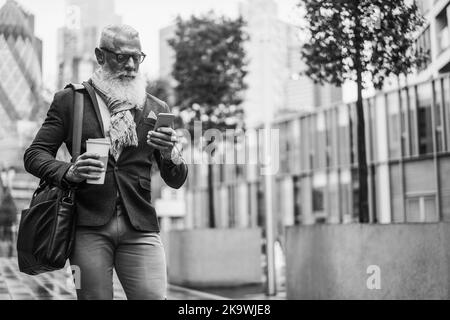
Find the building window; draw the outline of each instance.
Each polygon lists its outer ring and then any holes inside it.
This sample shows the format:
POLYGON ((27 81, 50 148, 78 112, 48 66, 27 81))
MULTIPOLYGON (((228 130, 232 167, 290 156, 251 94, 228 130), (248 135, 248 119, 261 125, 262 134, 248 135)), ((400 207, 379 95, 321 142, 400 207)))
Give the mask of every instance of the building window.
POLYGON ((301 193, 301 178, 297 176, 296 175, 293 179, 294 197, 294 224, 299 226, 302 222, 302 203, 301 198, 302 200, 301 193))
POLYGON ((315 148, 316 162, 316 168, 324 168, 327 166, 326 155, 327 141, 326 134, 326 126, 325 113, 319 111, 316 118, 316 143, 315 148))
POLYGON ((265 197, 264 183, 258 181, 256 185, 257 191, 257 226, 262 227, 265 225, 265 218, 266 214, 265 205, 265 200, 264 195, 265 197))
POLYGON ((449 39, 450 35, 449 34, 448 22, 447 17, 447 7, 446 7, 437 15, 436 20, 436 31, 437 39, 438 53, 440 54, 448 48, 450 44, 449 39))
POLYGON ((436 196, 432 194, 428 195, 414 196, 407 197, 406 202, 406 222, 438 222, 439 218, 437 214, 436 205, 436 196))
POLYGON ((311 167, 311 160, 310 162, 311 150, 310 146, 311 136, 309 130, 309 117, 305 117, 300 119, 300 134, 302 138, 301 141, 301 171, 309 171, 311 167))
POLYGON ((443 79, 438 80, 434 81, 434 115, 435 123, 434 123, 436 135, 436 151, 439 152, 444 151, 444 132, 443 128, 442 99, 442 85, 443 79))
POLYGON ((413 87, 408 89, 409 105, 408 104, 409 110, 409 133, 410 141, 409 139, 410 145, 409 144, 410 149, 410 156, 414 156, 418 155, 418 149, 417 126, 417 107, 416 92, 415 87, 413 87))
POLYGON ((324 188, 314 188, 313 191, 313 211, 318 213, 322 213, 324 210, 324 188))
POLYGON ((236 226, 236 200, 235 195, 236 197, 235 191, 235 187, 233 186, 229 186, 228 189, 229 202, 228 206, 229 212, 229 227, 232 228, 236 226))
POLYGON ((444 119, 444 127, 446 131, 447 148, 446 149, 448 152, 450 149, 450 79, 449 77, 445 77, 442 81, 443 88, 442 89, 443 107, 444 119))
POLYGON ((350 132, 349 127, 350 119, 348 109, 349 108, 345 105, 339 108, 338 121, 338 130, 339 148, 338 152, 339 156, 339 166, 348 166, 350 163, 350 132))
POLYGON ((418 70, 421 71, 425 70, 429 65, 431 62, 431 38, 430 27, 427 27, 417 39, 415 45, 417 50, 419 54, 423 54, 427 55, 427 57, 423 64, 419 66, 418 70))
MULTIPOLYGON (((431 6, 432 5, 430 0, 416 0, 416 4, 418 8, 422 14, 423 15, 427 13, 430 10, 431 6)), ((436 2, 435 0, 434 2, 436 2)))
POLYGON ((433 152, 432 119, 432 110, 431 83, 428 83, 417 86, 417 98, 418 102, 417 111, 417 125, 419 153, 420 155, 429 154, 433 152))
POLYGON ((400 130, 399 107, 399 99, 398 92, 394 92, 387 95, 387 108, 388 124, 389 158, 392 159, 398 159, 400 156, 400 130))
POLYGON ((410 156, 410 148, 409 127, 408 116, 409 112, 408 101, 408 91, 407 89, 403 89, 402 91, 401 89, 401 100, 400 98, 401 104, 401 136, 402 156, 406 157, 410 156))

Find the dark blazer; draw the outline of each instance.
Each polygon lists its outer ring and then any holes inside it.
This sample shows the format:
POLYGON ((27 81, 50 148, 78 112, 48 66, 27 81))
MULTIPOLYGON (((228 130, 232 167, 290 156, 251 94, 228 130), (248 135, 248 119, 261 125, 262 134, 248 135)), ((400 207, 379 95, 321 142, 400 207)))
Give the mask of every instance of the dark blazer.
MULTIPOLYGON (((151 177, 150 173, 153 160, 157 163, 162 178, 171 188, 180 188, 186 180, 188 169, 184 162, 177 166, 169 160, 164 160, 159 151, 149 146, 146 142, 147 132, 154 127, 155 120, 146 118, 151 110, 156 114, 163 112, 171 112, 167 104, 148 94, 144 109, 135 113, 134 117, 137 127, 138 147, 127 147, 123 149, 117 161, 110 154, 106 173, 104 185, 88 184, 84 181, 77 185, 76 194, 76 207, 79 226, 98 226, 105 225, 113 217, 118 191, 132 224, 137 230, 159 232, 159 227, 156 213, 151 201, 151 177)), ((43 124, 29 148, 25 151, 24 158, 25 169, 33 175, 63 188, 68 188, 63 178, 71 163, 55 160, 56 153, 63 142, 71 154, 72 149, 73 108, 74 92, 70 87, 56 93, 43 124)), ((86 153, 86 140, 92 138, 104 138, 104 132, 100 112, 94 89, 89 82, 82 83, 86 87, 81 91, 84 96, 84 105, 83 128, 81 146, 81 154, 86 153)))

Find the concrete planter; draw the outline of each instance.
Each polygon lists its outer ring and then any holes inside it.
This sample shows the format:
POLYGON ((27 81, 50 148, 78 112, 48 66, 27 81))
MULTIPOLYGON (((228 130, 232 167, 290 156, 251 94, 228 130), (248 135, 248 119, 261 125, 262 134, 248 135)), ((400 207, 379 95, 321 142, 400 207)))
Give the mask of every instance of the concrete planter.
POLYGON ((437 223, 435 224, 345 225, 324 225, 293 227, 287 228, 286 261, 287 299, 450 299, 450 223, 437 223), (376 283, 379 274, 379 290, 376 283))
POLYGON ((169 231, 168 269, 169 283, 194 287, 225 287, 261 283, 262 279, 261 254, 261 229, 195 229, 193 230, 169 231))

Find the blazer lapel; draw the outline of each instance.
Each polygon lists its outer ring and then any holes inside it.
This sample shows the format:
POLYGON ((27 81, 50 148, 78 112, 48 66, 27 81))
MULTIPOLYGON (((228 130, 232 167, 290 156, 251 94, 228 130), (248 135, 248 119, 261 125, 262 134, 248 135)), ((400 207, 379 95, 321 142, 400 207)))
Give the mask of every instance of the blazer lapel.
POLYGON ((96 115, 101 128, 101 131, 102 137, 105 137, 104 132, 103 120, 102 120, 100 111, 96 95, 95 91, 90 82, 91 80, 87 81, 89 82, 83 82, 83 84, 87 90, 93 104, 96 115))
POLYGON ((143 106, 142 110, 135 109, 134 120, 137 128, 142 120, 144 112, 146 108, 145 107, 146 105, 143 106))

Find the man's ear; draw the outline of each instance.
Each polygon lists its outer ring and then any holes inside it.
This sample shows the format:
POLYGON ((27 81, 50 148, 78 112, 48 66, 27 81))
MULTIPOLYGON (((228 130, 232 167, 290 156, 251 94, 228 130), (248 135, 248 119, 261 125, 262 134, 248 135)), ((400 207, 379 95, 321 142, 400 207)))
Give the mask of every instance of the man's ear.
POLYGON ((99 65, 103 65, 105 62, 105 57, 103 53, 99 48, 95 48, 95 54, 97 61, 99 65))

